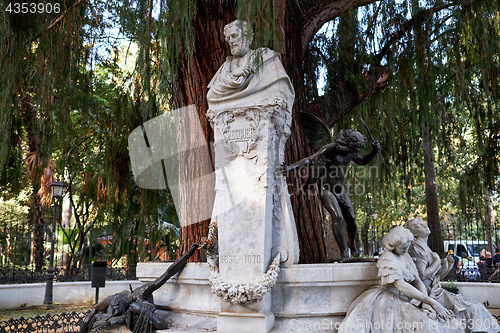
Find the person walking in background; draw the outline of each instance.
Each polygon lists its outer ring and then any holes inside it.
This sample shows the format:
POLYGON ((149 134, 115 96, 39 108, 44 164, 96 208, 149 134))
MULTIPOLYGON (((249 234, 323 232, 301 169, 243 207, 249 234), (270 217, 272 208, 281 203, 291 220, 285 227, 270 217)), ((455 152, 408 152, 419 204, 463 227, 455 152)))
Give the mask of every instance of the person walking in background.
POLYGON ((494 268, 492 255, 491 252, 487 251, 485 256, 486 260, 485 259, 486 263, 486 267, 489 268, 494 268))
MULTIPOLYGON (((480 258, 482 255, 482 257, 486 257, 486 250, 484 249, 482 249, 479 254, 480 258)), ((479 263, 480 259, 475 263, 477 264, 479 263)))
POLYGON ((459 263, 461 267, 461 262, 460 262, 458 257, 455 255, 454 254, 453 250, 449 250, 448 253, 453 259, 454 261, 453 265, 452 272, 458 273, 460 268, 459 265, 459 263))
POLYGON ((466 252, 462 252, 461 254, 460 263, 461 261, 461 266, 462 268, 466 266, 467 266, 468 262, 472 259, 472 257, 468 257, 466 252))
POLYGON ((487 280, 490 274, 488 274, 486 266, 486 257, 481 255, 478 262, 477 261, 477 266, 480 273, 480 277, 483 281, 487 280))
POLYGON ((493 264, 493 260, 491 252, 487 251, 486 254, 485 264, 486 266, 486 270, 488 277, 488 278, 494 273, 495 269, 494 265, 493 264))
POLYGON ((464 274, 464 272, 463 268, 465 268, 468 262, 467 254, 465 252, 461 252, 463 253, 460 253, 459 263, 458 264, 457 275, 460 274, 464 274))
POLYGON ((500 249, 498 248, 496 248, 495 252, 497 253, 493 256, 492 260, 493 262, 493 266, 496 267, 496 264, 500 262, 500 249))

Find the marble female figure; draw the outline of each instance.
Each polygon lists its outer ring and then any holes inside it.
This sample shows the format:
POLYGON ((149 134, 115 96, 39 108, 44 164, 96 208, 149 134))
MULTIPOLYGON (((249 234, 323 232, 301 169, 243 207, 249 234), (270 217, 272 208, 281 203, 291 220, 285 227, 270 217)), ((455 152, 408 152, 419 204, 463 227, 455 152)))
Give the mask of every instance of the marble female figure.
POLYGON ((500 330, 497 322, 482 304, 459 294, 454 294, 441 288, 440 282, 453 268, 454 260, 449 254, 446 258, 442 259, 427 246, 427 239, 430 234, 430 230, 424 221, 420 218, 414 218, 406 223, 405 227, 412 232, 415 238, 409 249, 409 254, 414 261, 420 277, 426 287, 427 292, 429 296, 454 313, 457 319, 467 323, 466 332, 499 332, 500 330))
POLYGON ((408 249, 414 237, 408 230, 400 226, 392 229, 384 237, 382 243, 385 249, 377 262, 378 274, 381 279, 381 284, 366 291, 357 298, 350 306, 345 318, 339 328, 339 333, 404 333, 417 332, 421 333, 436 332, 440 333, 457 332, 464 332, 451 327, 458 326, 452 312, 427 295, 425 286, 419 277, 417 269, 408 253, 408 249))

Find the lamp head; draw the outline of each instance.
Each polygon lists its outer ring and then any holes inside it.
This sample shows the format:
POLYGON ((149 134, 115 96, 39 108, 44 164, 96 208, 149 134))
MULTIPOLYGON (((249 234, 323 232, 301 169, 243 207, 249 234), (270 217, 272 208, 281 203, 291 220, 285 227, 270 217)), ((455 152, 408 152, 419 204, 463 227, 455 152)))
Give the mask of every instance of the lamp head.
POLYGON ((58 180, 49 185, 51 186, 52 196, 54 198, 60 198, 62 195, 63 190, 64 186, 64 183, 63 183, 58 180))

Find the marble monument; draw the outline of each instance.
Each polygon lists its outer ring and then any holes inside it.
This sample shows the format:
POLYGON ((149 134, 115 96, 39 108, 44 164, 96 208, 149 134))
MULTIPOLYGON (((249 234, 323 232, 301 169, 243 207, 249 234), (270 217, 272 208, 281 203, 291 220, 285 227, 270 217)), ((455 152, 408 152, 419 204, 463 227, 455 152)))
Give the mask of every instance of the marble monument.
POLYGON ((427 241, 430 231, 422 219, 413 219, 406 223, 405 227, 399 226, 392 229, 384 236, 382 243, 384 250, 377 263, 380 285, 373 287, 362 294, 350 305, 346 315, 339 328, 338 333, 413 332, 425 333, 429 332, 450 333, 460 333, 483 332, 494 333, 500 331, 498 323, 483 305, 459 294, 453 294, 441 288, 440 279, 447 274, 454 264, 450 257, 442 259, 428 248, 427 241))
POLYGON ((452 311, 457 319, 465 326, 464 330, 466 333, 477 332, 495 333, 500 331, 500 329, 497 322, 483 304, 460 294, 455 294, 443 289, 440 282, 453 268, 454 259, 449 255, 441 259, 437 253, 432 251, 426 243, 431 232, 422 218, 414 218, 405 223, 405 226, 415 237, 410 246, 408 252, 415 263, 420 278, 423 282, 430 297, 446 308, 452 311))
POLYGON ((346 315, 339 328, 339 333, 404 332, 418 332, 422 333, 433 332, 464 332, 451 329, 457 322, 453 312, 446 308, 429 296, 412 259, 407 252, 415 236, 401 225, 392 229, 384 237, 382 241, 384 251, 377 262, 378 274, 381 279, 380 285, 367 290, 351 303, 346 315))
POLYGON ((298 263, 299 254, 298 240, 288 192, 284 178, 274 170, 284 162, 284 145, 290 134, 291 112, 294 100, 294 89, 281 63, 279 54, 267 48, 251 49, 252 32, 244 21, 235 21, 225 26, 224 33, 232 54, 226 60, 211 80, 207 97, 209 107, 206 115, 214 130, 215 172, 216 176, 215 189, 216 193, 212 216, 211 228, 217 228, 218 238, 218 260, 213 260, 211 279, 212 290, 222 298, 217 326, 219 332, 241 332, 268 332, 274 324, 274 315, 271 310, 271 288, 276 282, 280 264, 285 266, 298 263))

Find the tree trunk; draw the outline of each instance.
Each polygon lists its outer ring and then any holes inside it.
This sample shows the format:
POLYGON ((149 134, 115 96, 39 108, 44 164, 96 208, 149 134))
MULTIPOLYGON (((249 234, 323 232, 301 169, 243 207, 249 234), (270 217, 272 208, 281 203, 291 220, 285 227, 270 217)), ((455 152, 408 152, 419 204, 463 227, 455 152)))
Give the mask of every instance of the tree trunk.
MULTIPOLYGON (((62 210, 61 227, 69 231, 71 227, 71 223, 72 209, 71 202, 68 196, 64 196, 62 201, 61 208, 62 210)), ((58 266, 61 267, 68 265, 68 258, 67 253, 63 252, 58 261, 58 266)))
POLYGON ((493 208, 491 198, 491 194, 490 190, 487 186, 486 188, 485 199, 485 211, 484 226, 486 233, 486 239, 488 243, 488 251, 492 253, 494 252, 491 229, 492 224, 494 224, 493 215, 493 208))
POLYGON ((427 216, 428 225, 430 229, 431 233, 428 240, 430 249, 442 256, 444 255, 444 247, 439 215, 439 211, 434 163, 434 160, 432 143, 429 131, 424 119, 421 119, 422 140, 424 155, 425 187, 426 198, 427 216))
POLYGON ((31 180, 32 188, 32 197, 30 201, 33 221, 33 261, 37 271, 42 269, 45 265, 44 255, 45 233, 45 222, 43 216, 43 205, 39 191, 41 187, 41 179, 43 172, 44 158, 43 160, 40 144, 40 140, 38 136, 39 125, 39 121, 36 110, 32 106, 30 96, 26 96, 22 99, 23 117, 23 122, 26 129, 27 145, 30 149, 26 159, 27 163, 27 172, 31 180))
MULTIPOLYGON (((292 112, 293 117, 291 129, 291 136, 287 143, 285 153, 285 164, 291 164, 312 154, 299 122, 299 112, 308 110, 318 115, 321 111, 342 110, 335 115, 336 122, 361 102, 387 86, 386 68, 366 75, 366 80, 370 82, 367 91, 363 94, 353 90, 349 103, 342 102, 343 108, 339 107, 340 102, 334 98, 328 106, 309 105, 305 95, 303 61, 307 44, 322 24, 342 14, 348 9, 372 2, 374 0, 356 1, 343 1, 321 0, 317 2, 293 1, 276 1, 277 15, 276 20, 281 39, 281 50, 276 50, 281 54, 284 67, 294 87, 296 97, 292 112)), ((221 0, 206 0, 197 2, 197 12, 193 24, 196 33, 193 57, 189 61, 186 55, 181 55, 177 73, 174 79, 174 109, 195 104, 205 138, 209 143, 213 142, 213 132, 205 116, 207 109, 206 95, 208 83, 230 53, 224 38, 223 27, 235 19, 236 10, 233 2, 221 0)), ((300 263, 314 263, 327 261, 325 241, 323 237, 323 220, 322 207, 317 196, 300 189, 304 180, 294 179, 292 175, 287 178, 293 211, 296 223, 300 247, 300 263)), ((181 227, 181 242, 180 253, 185 253, 192 243, 200 241, 201 237, 207 237, 209 219, 181 227)), ((186 200, 179 209, 191 212, 198 210, 190 204, 202 195, 210 198, 204 201, 204 205, 213 200, 213 185, 209 187, 192 189, 180 196, 186 200)), ((179 175, 179 182, 186 180, 193 176, 186 174, 187 170, 204 175, 213 171, 213 157, 210 156, 212 168, 200 169, 200 164, 207 165, 207 161, 184 160, 185 166, 184 173, 179 175)), ((178 141, 189 140, 189 133, 178 133, 178 141)), ((190 260, 200 260, 197 252, 190 260)), ((344 92, 348 97, 352 92, 344 92)), ((256 48, 262 45, 252 45, 256 48)))
POLYGON ((45 263, 44 256, 45 252, 44 248, 45 238, 44 240, 45 232, 45 222, 43 216, 43 206, 40 197, 37 193, 39 188, 39 177, 33 181, 33 191, 32 200, 33 204, 32 207, 34 215, 33 218, 33 261, 35 265, 35 269, 38 271, 44 267, 45 263))
MULTIPOLYGON (((295 2, 287 0, 284 15, 284 29, 283 44, 281 52, 284 66, 291 80, 295 90, 295 100, 292 112, 291 136, 287 143, 285 151, 285 162, 288 166, 313 153, 307 142, 299 122, 299 113, 308 108, 304 86, 303 58, 302 53, 301 34, 303 22, 297 19, 301 17, 295 2)), ((324 237, 322 207, 320 201, 316 195, 302 189, 306 179, 297 179, 292 175, 288 175, 287 180, 289 185, 290 197, 298 234, 300 249, 300 263, 315 263, 328 262, 324 237)))
POLYGON ((366 255, 372 255, 372 250, 370 246, 368 241, 368 237, 370 222, 373 222, 373 219, 368 215, 361 229, 360 236, 361 240, 363 244, 363 253, 366 255))
MULTIPOLYGON (((187 55, 180 56, 178 69, 175 75, 173 85, 174 97, 173 104, 175 109, 191 105, 195 105, 205 139, 209 143, 214 141, 213 131, 205 115, 208 107, 206 97, 208 90, 207 86, 213 76, 225 60, 228 54, 225 39, 223 32, 223 26, 235 19, 235 9, 231 2, 220 0, 198 1, 197 12, 193 24, 196 33, 194 54, 189 60, 187 55)), ((214 184, 203 184, 204 188, 192 188, 180 190, 180 205, 178 214, 181 220, 186 216, 190 216, 189 221, 181 221, 180 242, 179 253, 186 253, 191 245, 196 242, 200 242, 202 237, 208 237, 208 227, 210 220, 205 217, 196 215, 201 211, 205 211, 207 205, 212 205, 214 196, 214 184)), ((179 156, 179 166, 179 184, 185 182, 194 177, 213 173, 213 157, 209 156, 209 160, 201 160, 193 158, 196 154, 179 156)), ((191 142, 197 138, 191 138, 187 131, 177 130, 177 142, 191 142)), ((190 261, 200 261, 199 250, 190 259, 190 261)), ((175 119, 182 123, 190 119, 175 119)), ((206 155, 202 154, 202 158, 207 159, 206 155)), ((177 128, 182 129, 181 123, 177 128)))
POLYGON ((67 228, 71 227, 72 207, 71 202, 68 196, 64 196, 62 202, 61 209, 62 207, 62 215, 61 224, 63 228, 67 228))
MULTIPOLYGON (((233 4, 222 0, 218 1, 207 0, 199 3, 197 13, 193 23, 196 32, 195 47, 193 57, 189 61, 186 56, 181 57, 178 69, 174 81, 174 109, 195 104, 205 138, 209 143, 213 142, 213 132, 208 121, 205 116, 207 109, 206 95, 208 90, 207 86, 213 76, 225 60, 226 56, 230 55, 223 32, 224 26, 235 19, 235 8, 233 4)), ((283 2, 279 7, 279 15, 278 20, 283 36, 281 53, 284 66, 293 83, 296 93, 296 99, 293 110, 292 135, 287 145, 285 159, 287 163, 292 163, 311 153, 308 149, 304 136, 297 121, 300 110, 305 108, 306 101, 303 86, 303 74, 302 69, 300 24, 284 24, 296 20, 298 16, 292 2, 283 2)), ((321 207, 317 199, 299 191, 293 179, 289 179, 292 184, 291 199, 297 225, 301 250, 301 262, 326 262, 326 251, 323 237, 321 207), (306 206, 310 209, 299 209, 306 206)), ((205 219, 201 222, 188 224, 181 227, 181 242, 180 253, 185 253, 192 243, 200 241, 201 237, 207 237, 209 220, 205 219)), ((191 176, 185 172, 195 170, 201 174, 206 174, 213 171, 213 161, 208 165, 212 165, 212 170, 200 170, 200 165, 207 165, 206 161, 191 160, 186 156, 183 169, 185 174, 180 174, 179 180, 180 184, 191 176)), ((181 198, 196 198, 200 196, 207 196, 211 198, 207 202, 213 202, 213 183, 210 188, 191 189, 190 193, 181 193, 181 198)), ((196 199, 182 202, 180 209, 188 209, 191 213, 198 208, 191 205, 196 199)), ((188 133, 178 132, 178 140, 189 140, 188 133)), ((199 260, 198 252, 191 260, 199 260)), ((184 212, 178 212, 181 217, 184 212)))

